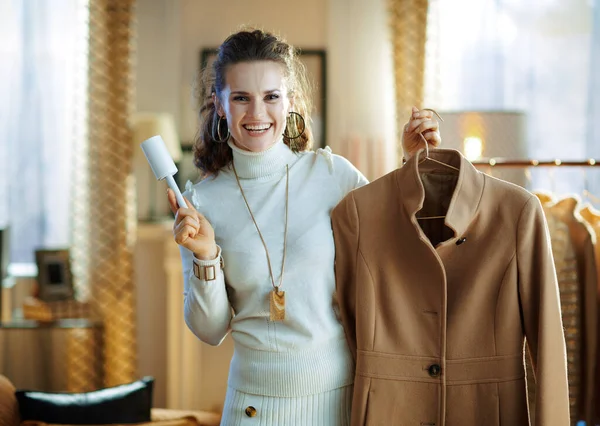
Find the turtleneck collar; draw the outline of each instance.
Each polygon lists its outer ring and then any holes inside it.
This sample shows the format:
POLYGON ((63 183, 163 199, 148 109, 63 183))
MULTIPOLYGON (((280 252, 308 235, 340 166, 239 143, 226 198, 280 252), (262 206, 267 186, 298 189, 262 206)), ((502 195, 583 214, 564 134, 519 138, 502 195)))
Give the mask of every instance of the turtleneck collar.
POLYGON ((257 152, 246 151, 239 148, 230 140, 227 142, 233 153, 233 160, 238 176, 242 179, 254 179, 268 176, 284 172, 286 163, 291 166, 299 157, 283 142, 283 138, 281 138, 265 151, 257 152))

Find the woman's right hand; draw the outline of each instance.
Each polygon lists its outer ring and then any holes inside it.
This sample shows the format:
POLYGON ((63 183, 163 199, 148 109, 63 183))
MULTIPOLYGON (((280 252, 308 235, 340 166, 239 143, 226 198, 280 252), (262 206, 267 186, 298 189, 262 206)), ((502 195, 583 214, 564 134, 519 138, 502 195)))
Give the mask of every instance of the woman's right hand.
POLYGON ((179 208, 173 190, 167 189, 167 195, 171 210, 175 215, 175 222, 173 226, 173 232, 175 241, 192 252, 196 258, 203 260, 212 260, 217 257, 218 251, 213 228, 206 218, 195 209, 189 200, 185 199, 188 208, 179 208))

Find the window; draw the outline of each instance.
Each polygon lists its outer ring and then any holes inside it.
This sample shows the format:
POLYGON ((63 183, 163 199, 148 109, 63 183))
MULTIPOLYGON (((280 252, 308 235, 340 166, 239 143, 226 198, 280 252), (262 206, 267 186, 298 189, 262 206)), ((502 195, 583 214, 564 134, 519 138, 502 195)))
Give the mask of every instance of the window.
MULTIPOLYGON (((557 0, 534 0, 527 2, 516 0, 431 0, 429 9, 426 69, 426 105, 432 105, 441 110, 522 111, 526 116, 526 152, 529 157, 537 159, 568 159, 581 160, 600 156, 600 131, 592 131, 600 116, 600 101, 596 87, 600 87, 600 2, 596 0, 561 1, 557 0)), ((585 170, 559 169, 534 170, 532 186, 562 193, 579 192, 600 179, 597 168, 585 170)), ((600 195, 600 187, 596 187, 596 195, 600 195)))
POLYGON ((87 2, 83 0, 4 0, 0 8, 0 130, 0 228, 10 227, 10 262, 34 262, 35 248, 51 248, 69 245, 71 216, 70 212, 71 166, 73 162, 73 147, 84 133, 87 66, 87 2))

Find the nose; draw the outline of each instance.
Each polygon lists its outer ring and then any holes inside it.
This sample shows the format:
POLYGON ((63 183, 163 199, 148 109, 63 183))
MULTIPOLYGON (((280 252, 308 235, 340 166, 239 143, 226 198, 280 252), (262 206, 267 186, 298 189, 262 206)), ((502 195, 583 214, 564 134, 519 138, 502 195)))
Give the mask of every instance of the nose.
POLYGON ((264 116, 265 110, 265 106, 261 99, 256 99, 251 102, 251 104, 249 110, 249 115, 253 118, 259 118, 263 116, 264 116))

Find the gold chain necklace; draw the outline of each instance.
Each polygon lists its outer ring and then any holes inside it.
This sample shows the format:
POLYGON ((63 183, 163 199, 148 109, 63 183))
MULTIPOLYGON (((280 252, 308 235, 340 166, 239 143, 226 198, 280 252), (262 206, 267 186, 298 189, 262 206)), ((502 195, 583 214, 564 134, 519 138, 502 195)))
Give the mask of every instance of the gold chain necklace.
POLYGON ((289 166, 286 164, 286 192, 285 215, 285 220, 284 243, 282 265, 279 285, 276 285, 273 273, 268 249, 265 241, 257 223, 241 185, 234 163, 232 161, 232 166, 237 183, 248 210, 264 247, 267 259, 270 276, 273 288, 269 295, 270 313, 270 321, 281 321, 285 319, 285 292, 280 290, 283 280, 286 255, 287 241, 288 217, 289 191, 289 166))

